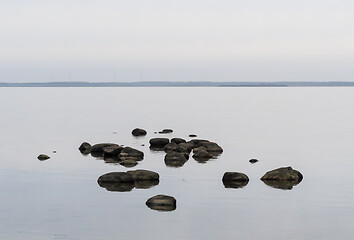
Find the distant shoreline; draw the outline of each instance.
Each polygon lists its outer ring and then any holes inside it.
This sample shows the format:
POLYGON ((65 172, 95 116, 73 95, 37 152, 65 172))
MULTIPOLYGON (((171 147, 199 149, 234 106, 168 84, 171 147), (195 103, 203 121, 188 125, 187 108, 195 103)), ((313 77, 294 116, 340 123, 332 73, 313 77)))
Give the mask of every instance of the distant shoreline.
POLYGON ((42 82, 20 83, 16 83, 0 82, 0 87, 354 87, 354 82, 333 81, 329 82, 207 82, 203 81, 189 82, 158 82, 151 81, 147 82, 42 82))

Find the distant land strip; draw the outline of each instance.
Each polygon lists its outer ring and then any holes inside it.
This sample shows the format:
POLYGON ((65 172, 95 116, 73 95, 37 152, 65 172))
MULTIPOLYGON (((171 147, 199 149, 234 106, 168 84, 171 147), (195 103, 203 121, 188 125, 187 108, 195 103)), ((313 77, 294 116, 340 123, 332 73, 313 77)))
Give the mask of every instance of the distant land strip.
POLYGON ((287 81, 281 82, 215 82, 201 81, 179 82, 155 81, 144 81, 140 82, 40 82, 20 83, 16 83, 0 82, 0 87, 354 87, 354 82, 335 81, 323 82, 285 82, 287 81))

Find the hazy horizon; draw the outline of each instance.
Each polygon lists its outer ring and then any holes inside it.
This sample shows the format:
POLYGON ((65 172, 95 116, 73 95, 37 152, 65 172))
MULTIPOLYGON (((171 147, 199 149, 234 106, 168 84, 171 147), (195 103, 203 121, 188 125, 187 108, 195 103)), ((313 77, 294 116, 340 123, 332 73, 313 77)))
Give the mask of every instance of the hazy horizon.
POLYGON ((5 0, 0 3, 0 29, 1 33, 0 50, 0 82, 50 82, 73 81, 102 82, 171 81, 230 81, 245 82, 300 81, 354 81, 354 31, 351 26, 354 19, 352 12, 354 2, 345 0, 335 2, 327 0, 299 1, 262 0, 238 1, 225 0, 219 1, 204 0, 169 2, 160 0, 150 1, 82 1, 42 1, 5 0))

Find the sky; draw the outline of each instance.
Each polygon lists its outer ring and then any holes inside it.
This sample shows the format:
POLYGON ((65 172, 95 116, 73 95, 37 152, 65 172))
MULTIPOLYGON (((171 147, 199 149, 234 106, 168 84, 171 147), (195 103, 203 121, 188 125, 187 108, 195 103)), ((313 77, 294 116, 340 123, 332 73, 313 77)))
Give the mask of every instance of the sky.
POLYGON ((354 1, 350 0, 182 0, 174 1, 152 0, 0 0, 0 82, 36 82, 69 81, 107 82, 116 81, 123 82, 142 81, 354 81, 354 1))

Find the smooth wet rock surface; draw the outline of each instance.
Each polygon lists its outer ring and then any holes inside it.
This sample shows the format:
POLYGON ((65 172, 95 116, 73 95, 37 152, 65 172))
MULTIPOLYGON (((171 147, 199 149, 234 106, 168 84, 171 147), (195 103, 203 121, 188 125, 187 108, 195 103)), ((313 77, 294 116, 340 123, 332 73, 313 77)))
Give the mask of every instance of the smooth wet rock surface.
POLYGON ((154 210, 163 211, 172 211, 176 209, 176 200, 174 197, 166 195, 157 195, 155 196, 150 198, 146 201, 146 205, 150 208, 154 210))

